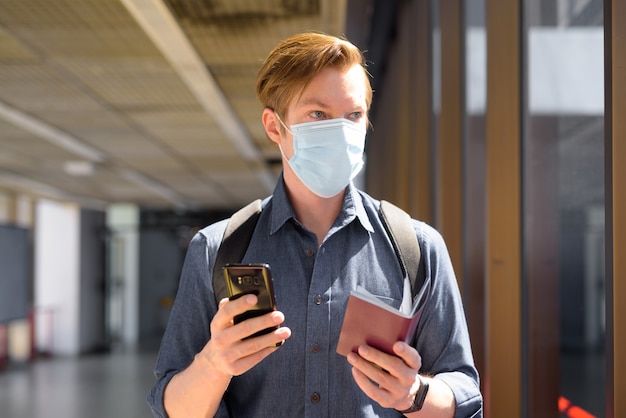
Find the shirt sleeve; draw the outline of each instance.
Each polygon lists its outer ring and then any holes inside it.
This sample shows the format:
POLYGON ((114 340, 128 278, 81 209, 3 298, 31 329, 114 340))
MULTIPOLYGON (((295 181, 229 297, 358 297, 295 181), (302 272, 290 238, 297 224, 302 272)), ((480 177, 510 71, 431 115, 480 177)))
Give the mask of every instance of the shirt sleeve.
MULTIPOLYGON (((220 224, 215 225, 197 233, 190 242, 183 267, 176 297, 161 344, 154 371, 156 382, 148 394, 147 401, 155 417, 163 418, 167 417, 163 402, 163 397, 165 388, 175 374, 185 369, 210 339, 210 323, 217 310, 217 306, 212 285, 213 251, 210 249, 219 244, 224 227, 220 224)), ((217 416, 228 416, 223 400, 217 416)))
POLYGON ((482 417, 482 396, 480 392, 479 376, 474 363, 463 305, 456 279, 446 245, 441 235, 433 228, 419 221, 416 226, 426 274, 426 283, 430 282, 430 297, 426 303, 418 329, 416 347, 422 358, 422 373, 444 381, 453 391, 456 402, 455 418, 482 417))

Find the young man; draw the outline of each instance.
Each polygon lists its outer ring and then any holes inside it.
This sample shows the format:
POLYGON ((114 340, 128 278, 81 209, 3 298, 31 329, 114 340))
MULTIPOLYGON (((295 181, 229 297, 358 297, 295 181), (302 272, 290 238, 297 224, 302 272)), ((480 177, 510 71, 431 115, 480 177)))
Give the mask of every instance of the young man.
POLYGON ((372 93, 361 52, 346 40, 315 33, 301 33, 281 42, 269 55, 257 78, 257 94, 264 108, 262 118, 267 135, 281 150, 284 170, 272 196, 264 200, 262 212, 242 263, 268 263, 272 269, 279 310, 235 325, 232 319, 256 303, 256 296, 216 302, 211 276, 226 220, 199 231, 190 244, 177 295, 155 368, 157 382, 147 398, 156 417, 230 417, 397 417, 403 414, 418 417, 482 417, 482 403, 477 372, 474 366, 462 304, 447 250, 440 234, 422 222, 412 221, 421 249, 429 292, 414 345, 396 342, 393 356, 364 345, 346 358, 335 352, 348 295, 360 285, 399 308, 407 289, 400 265, 378 214, 379 202, 355 188, 351 181, 360 170, 372 93), (268 334, 244 340, 255 332, 279 324, 279 328, 268 334))

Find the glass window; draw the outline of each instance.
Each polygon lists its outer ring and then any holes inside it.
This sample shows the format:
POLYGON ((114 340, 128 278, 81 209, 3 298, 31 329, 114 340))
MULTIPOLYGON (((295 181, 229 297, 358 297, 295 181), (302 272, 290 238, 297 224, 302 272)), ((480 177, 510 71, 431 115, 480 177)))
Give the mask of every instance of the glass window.
POLYGON ((487 88, 486 33, 486 17, 485 0, 465 0, 464 6, 465 56, 465 102, 464 161, 464 223, 463 244, 464 248, 463 281, 463 294, 465 301, 466 315, 472 341, 475 362, 479 372, 483 373, 486 367, 485 348, 485 277, 486 219, 486 121, 485 117, 487 88))
POLYGON ((603 4, 598 0, 560 0, 552 2, 529 0, 526 4, 527 37, 526 97, 527 113, 524 138, 525 228, 528 239, 526 248, 528 260, 526 275, 529 286, 526 316, 530 318, 529 353, 531 365, 533 350, 542 349, 546 341, 533 336, 536 330, 542 336, 550 322, 550 312, 554 312, 554 323, 559 335, 555 340, 559 364, 557 372, 561 413, 570 405, 575 405, 596 416, 605 416, 605 389, 604 258, 604 127, 603 4), (538 301, 551 302, 540 297, 543 288, 554 291, 553 306, 539 305, 538 301), (543 325, 540 317, 533 322, 533 312, 540 312, 547 317, 543 325))

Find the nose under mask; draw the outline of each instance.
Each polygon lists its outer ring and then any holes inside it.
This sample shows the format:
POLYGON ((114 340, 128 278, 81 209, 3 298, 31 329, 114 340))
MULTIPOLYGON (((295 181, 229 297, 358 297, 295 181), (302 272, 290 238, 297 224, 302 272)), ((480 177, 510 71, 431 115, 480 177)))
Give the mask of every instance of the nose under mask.
POLYGON ((317 121, 291 125, 291 129, 287 128, 281 119, 277 116, 280 122, 293 136, 294 155, 287 160, 290 167, 303 184, 318 196, 326 198, 333 197, 342 191, 358 174, 364 165, 363 158, 366 131, 363 126, 344 118, 317 121))

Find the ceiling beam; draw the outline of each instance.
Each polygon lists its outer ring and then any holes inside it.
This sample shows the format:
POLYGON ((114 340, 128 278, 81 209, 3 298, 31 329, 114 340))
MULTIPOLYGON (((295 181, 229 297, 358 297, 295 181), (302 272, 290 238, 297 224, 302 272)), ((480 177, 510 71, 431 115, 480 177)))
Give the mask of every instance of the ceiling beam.
MULTIPOLYGON (((0 117, 18 127, 36 136, 72 153, 90 162, 111 164, 106 155, 100 151, 68 133, 44 121, 34 117, 5 103, 0 101, 0 117)), ((151 191, 177 207, 186 207, 190 203, 184 203, 185 199, 169 188, 137 172, 124 168, 112 166, 121 176, 138 185, 151 191)), ((0 182, 17 185, 25 189, 31 188, 40 194, 56 198, 67 197, 66 195, 54 188, 44 184, 13 173, 0 173, 0 182)), ((81 200, 72 196, 71 200, 81 200)))
POLYGON ((4 119, 8 122, 25 130, 62 148, 74 153, 82 158, 86 159, 93 162, 103 162, 106 158, 100 151, 86 144, 82 141, 59 129, 39 119, 33 117, 3 102, 0 102, 0 117, 4 119))
POLYGON ((260 180, 270 193, 274 188, 276 179, 266 163, 258 147, 232 108, 218 84, 169 10, 162 0, 120 0, 169 62, 199 103, 214 120, 226 136, 236 147, 244 159, 257 165, 260 180))
POLYGON ((72 195, 63 191, 44 183, 28 178, 16 173, 4 170, 0 170, 0 185, 8 188, 13 191, 21 191, 29 195, 54 200, 75 202, 84 207, 100 210, 104 210, 108 202, 98 199, 81 196, 72 195))

